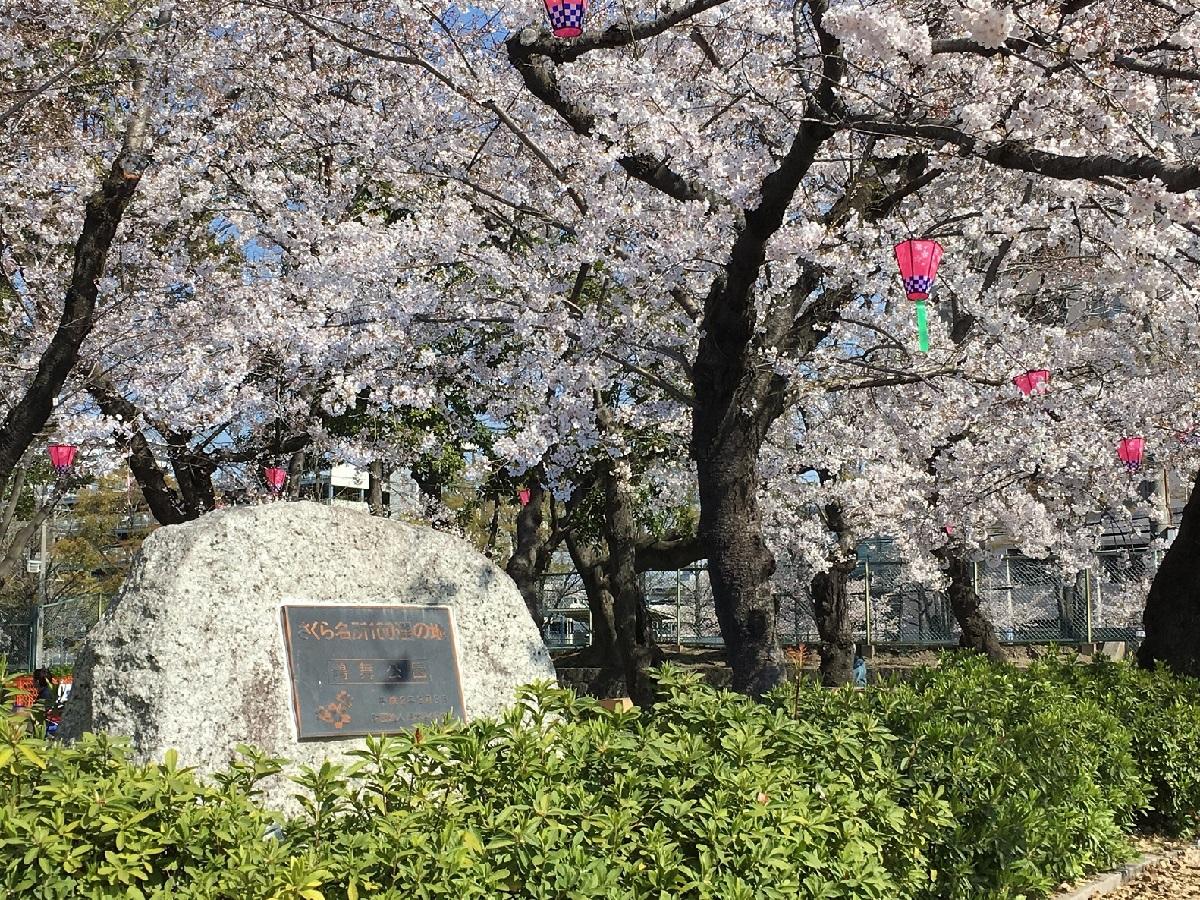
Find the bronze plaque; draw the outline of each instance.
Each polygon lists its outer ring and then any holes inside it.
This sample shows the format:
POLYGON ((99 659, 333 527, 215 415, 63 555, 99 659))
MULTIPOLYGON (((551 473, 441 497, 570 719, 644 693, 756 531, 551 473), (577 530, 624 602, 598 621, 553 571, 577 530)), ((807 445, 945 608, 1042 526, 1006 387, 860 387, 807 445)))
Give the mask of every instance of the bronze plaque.
POLYGON ((397 605, 283 605, 281 612, 298 738, 322 738, 397 733, 448 715, 465 719, 451 610, 443 606, 397 605))

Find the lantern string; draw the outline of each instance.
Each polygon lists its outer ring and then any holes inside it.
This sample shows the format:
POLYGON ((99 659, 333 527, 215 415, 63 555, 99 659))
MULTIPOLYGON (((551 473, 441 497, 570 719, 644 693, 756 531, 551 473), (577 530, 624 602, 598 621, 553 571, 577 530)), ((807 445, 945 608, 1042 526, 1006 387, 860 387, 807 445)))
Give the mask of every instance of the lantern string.
POLYGON ((929 348, 929 341, 927 317, 926 303, 922 300, 915 301, 919 346, 920 352, 927 353, 929 348))

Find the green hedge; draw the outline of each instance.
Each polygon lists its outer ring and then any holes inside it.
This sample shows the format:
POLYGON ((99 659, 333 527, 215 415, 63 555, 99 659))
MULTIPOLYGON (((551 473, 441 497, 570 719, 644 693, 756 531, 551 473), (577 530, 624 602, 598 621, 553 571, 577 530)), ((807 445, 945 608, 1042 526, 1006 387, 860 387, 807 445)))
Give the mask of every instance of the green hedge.
POLYGON ((1200 825, 1200 679, 1175 677, 1163 669, 1149 673, 1127 664, 1102 659, 1087 667, 1073 666, 1062 660, 1049 660, 1039 668, 1039 673, 1066 685, 1079 695, 1096 703, 1120 719, 1128 733, 1132 751, 1153 801, 1138 810, 1139 820, 1146 828, 1169 834, 1194 833, 1200 825))
POLYGON ((759 703, 702 686, 692 677, 666 668, 660 676, 664 699, 652 710, 610 714, 592 701, 546 686, 528 689, 515 709, 500 720, 441 726, 370 743, 351 771, 327 764, 298 778, 306 790, 303 814, 286 820, 260 808, 253 788, 280 764, 250 752, 214 782, 200 782, 171 758, 161 765, 132 765, 122 744, 95 735, 66 748, 27 734, 25 721, 8 719, 0 741, 0 896, 40 898, 180 898, 184 900, 345 900, 379 898, 795 898, 907 900, 1041 897, 1063 880, 1125 858, 1129 829, 1152 813, 1181 824, 1195 815, 1197 794, 1185 754, 1200 734, 1189 686, 1122 667, 1072 668, 1053 661, 1027 673, 963 658, 884 690, 830 691, 802 683, 759 703), (1151 725, 1167 718, 1178 755, 1166 768, 1129 723, 1151 725))

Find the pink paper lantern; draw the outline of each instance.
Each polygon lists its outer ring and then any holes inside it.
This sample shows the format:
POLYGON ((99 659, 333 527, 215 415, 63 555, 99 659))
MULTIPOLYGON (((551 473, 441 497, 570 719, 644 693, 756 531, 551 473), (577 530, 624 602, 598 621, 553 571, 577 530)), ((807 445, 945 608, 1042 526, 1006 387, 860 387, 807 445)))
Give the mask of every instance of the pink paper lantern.
POLYGON ((544 0, 546 8, 554 36, 561 38, 572 38, 580 36, 583 32, 584 19, 588 6, 587 0, 544 0))
POLYGON ((518 492, 518 498, 519 502, 522 507, 526 506, 530 502, 531 496, 531 490, 528 488, 521 488, 518 492))
POLYGON ((71 468, 77 452, 77 447, 72 445, 60 444, 53 444, 48 446, 48 451, 52 465, 59 475, 64 475, 71 468))
POLYGON ((928 300, 944 250, 938 242, 931 240, 909 240, 896 245, 894 249, 895 256, 901 275, 907 298, 914 301, 928 300))
POLYGON ((1015 376, 1012 380, 1024 396, 1029 396, 1033 394, 1042 394, 1048 392, 1051 375, 1048 370, 1030 370, 1023 374, 1015 376))
POLYGON ((287 473, 285 469, 278 467, 265 467, 264 472, 265 480, 272 491, 277 493, 281 491, 287 479, 287 473))
POLYGON ((1141 467, 1145 446, 1145 438, 1140 436, 1123 438, 1119 441, 1117 449, 1118 457, 1129 471, 1135 471, 1141 467))

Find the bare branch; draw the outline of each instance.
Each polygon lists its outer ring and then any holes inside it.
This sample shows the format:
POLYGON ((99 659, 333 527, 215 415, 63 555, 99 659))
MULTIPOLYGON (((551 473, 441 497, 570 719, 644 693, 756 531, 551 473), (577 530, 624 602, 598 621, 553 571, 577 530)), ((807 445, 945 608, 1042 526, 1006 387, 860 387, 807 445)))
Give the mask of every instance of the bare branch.
POLYGON ((1174 164, 1146 155, 1120 157, 1104 154, 1078 156, 1059 154, 1035 148, 1018 141, 1005 141, 989 144, 961 130, 952 124, 940 122, 907 122, 883 120, 870 117, 852 117, 845 121, 846 126, 866 134, 906 137, 939 143, 955 145, 1000 168, 1029 172, 1058 180, 1080 180, 1099 181, 1106 178, 1145 180, 1156 178, 1172 193, 1183 193, 1200 187, 1200 164, 1174 164))
POLYGON ((571 40, 562 40, 531 28, 523 29, 514 39, 532 55, 539 55, 560 63, 569 63, 594 50, 619 48, 658 35, 704 11, 720 5, 726 0, 694 0, 679 7, 664 10, 661 15, 650 21, 615 24, 599 34, 582 36, 571 40))

